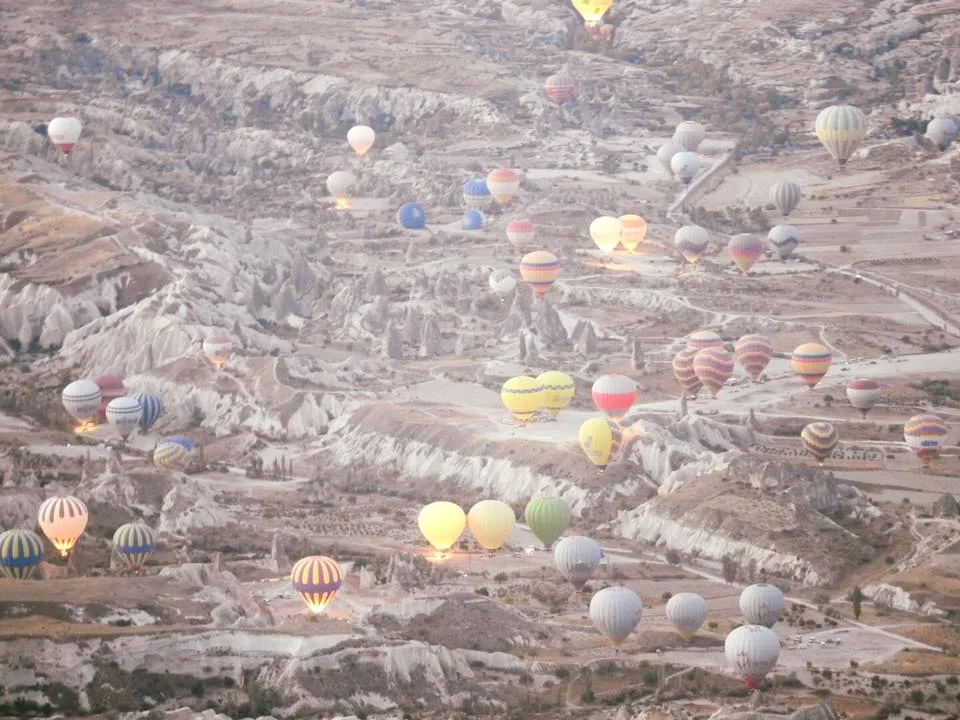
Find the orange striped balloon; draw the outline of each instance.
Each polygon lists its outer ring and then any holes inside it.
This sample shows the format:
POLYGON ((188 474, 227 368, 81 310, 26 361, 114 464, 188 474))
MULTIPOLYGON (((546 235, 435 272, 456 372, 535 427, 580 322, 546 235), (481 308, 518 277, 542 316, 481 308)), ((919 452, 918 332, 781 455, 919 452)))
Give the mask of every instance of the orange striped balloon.
POLYGON ((712 347, 722 347, 724 343, 723 339, 717 333, 707 330, 701 330, 693 333, 688 336, 686 346, 692 349, 700 350, 712 347))
POLYGON ((622 226, 620 241, 624 248, 630 252, 634 252, 639 244, 643 242, 646 236, 648 228, 648 224, 644 218, 640 216, 632 214, 625 214, 618 218, 622 226))
POLYGON ((799 346, 793 351, 791 363, 794 370, 803 380, 810 389, 814 388, 827 373, 832 363, 832 352, 823 345, 818 343, 806 343, 799 346))
POLYGON ((801 432, 801 442, 808 453, 817 459, 820 465, 832 454, 839 441, 839 434, 833 425, 827 422, 816 422, 806 425, 801 432))
POLYGON ((754 381, 758 381, 761 375, 773 357, 774 349, 772 344, 767 336, 759 334, 749 334, 741 337, 735 344, 735 352, 737 360, 741 366, 754 381))
POLYGON ((695 348, 686 347, 678 352, 674 357, 672 365, 674 374, 676 379, 687 396, 693 398, 696 396, 702 385, 694 370, 694 359, 699 350, 695 348))
POLYGON ((560 263, 556 256, 549 251, 539 250, 527 254, 522 259, 520 265, 520 273, 522 278, 531 288, 540 301, 549 292, 560 273, 560 263))
POLYGON ((947 426, 942 419, 937 416, 928 414, 922 414, 911 417, 904 425, 904 436, 906 444, 917 456, 923 467, 927 466, 939 455, 939 448, 949 431, 947 426))
POLYGON ((694 370, 697 377, 712 397, 715 397, 732 374, 734 367, 734 358, 732 354, 720 347, 712 347, 698 351, 694 358, 694 370))
POLYGON ((291 578, 293 586, 311 611, 315 613, 322 613, 335 596, 342 585, 343 577, 339 564, 333 559, 323 556, 310 556, 302 559, 295 564, 291 573, 291 578))

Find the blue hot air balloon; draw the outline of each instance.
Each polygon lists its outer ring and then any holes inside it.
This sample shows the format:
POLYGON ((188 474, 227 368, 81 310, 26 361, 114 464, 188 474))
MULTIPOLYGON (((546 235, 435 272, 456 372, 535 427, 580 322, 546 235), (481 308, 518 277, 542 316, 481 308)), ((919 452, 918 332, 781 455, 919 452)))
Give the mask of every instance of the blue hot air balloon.
POLYGON ((43 559, 43 542, 37 534, 29 530, 16 529, 0 532, 0 570, 11 579, 24 579, 29 577, 33 570, 43 559))
POLYGON ((142 408, 139 424, 142 433, 147 433, 149 430, 164 413, 165 409, 162 401, 160 397, 153 393, 139 393, 134 395, 134 398, 140 401, 142 408))
POLYGON ((417 203, 411 202, 401 206, 398 212, 397 217, 399 223, 404 229, 413 230, 417 230, 425 228, 426 224, 426 220, 424 211, 421 205, 417 203))
POLYGON ((467 181, 463 187, 463 198, 467 207, 477 209, 485 207, 492 201, 492 196, 488 188, 485 178, 474 178, 467 181))
POLYGON ((153 531, 143 523, 133 522, 124 525, 117 529, 113 537, 113 548, 136 574, 155 549, 156 545, 153 531))
POLYGON ((477 210, 469 210, 464 213, 463 220, 463 229, 468 230, 476 230, 482 228, 484 223, 484 217, 483 213, 477 210))
POLYGON ((193 453, 195 446, 192 440, 185 436, 169 436, 164 438, 159 442, 164 443, 172 443, 181 445, 188 453, 193 453))

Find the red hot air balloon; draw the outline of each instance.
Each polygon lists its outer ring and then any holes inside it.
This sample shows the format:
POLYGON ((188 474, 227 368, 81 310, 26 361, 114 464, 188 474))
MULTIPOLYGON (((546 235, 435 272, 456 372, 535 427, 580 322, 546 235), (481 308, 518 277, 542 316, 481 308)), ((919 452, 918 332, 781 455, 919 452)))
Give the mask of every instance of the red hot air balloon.
POLYGON ((592 396, 597 408, 614 420, 619 421, 636 400, 637 394, 637 387, 634 381, 625 375, 615 373, 611 373, 598 378, 592 386, 592 396))
POLYGON ((573 95, 576 86, 571 78, 564 74, 558 73, 549 77, 545 83, 545 91, 555 102, 561 105, 569 100, 573 95))
POLYGON ((97 378, 94 381, 101 391, 101 401, 98 410, 99 423, 106 423, 106 408, 110 401, 126 395, 126 390, 123 382, 119 377, 112 375, 105 375, 97 378))

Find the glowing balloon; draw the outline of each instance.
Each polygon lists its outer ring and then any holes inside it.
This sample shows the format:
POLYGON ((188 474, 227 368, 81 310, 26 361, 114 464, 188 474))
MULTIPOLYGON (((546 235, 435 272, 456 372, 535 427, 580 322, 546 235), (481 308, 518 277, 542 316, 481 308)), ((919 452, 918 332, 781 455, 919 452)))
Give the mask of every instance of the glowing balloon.
POLYGON ((771 628, 779 619, 784 603, 784 596, 781 590, 776 586, 764 583, 758 583, 746 587, 741 593, 739 599, 739 608, 747 623, 771 628))
POLYGON ((143 408, 139 400, 135 397, 126 396, 111 400, 106 407, 106 415, 107 423, 116 427, 123 440, 126 441, 132 431, 139 425, 143 412, 143 408))
POLYGON ((586 582, 591 579, 603 555, 603 551, 597 543, 590 538, 579 536, 571 536, 558 541, 554 551, 554 560, 558 570, 578 591, 582 589, 586 582))
POLYGON ((671 168, 674 175, 678 178, 687 186, 700 170, 701 162, 699 156, 695 153, 686 151, 682 151, 673 155, 671 159, 671 168))
POLYGON ((517 376, 506 381, 502 387, 501 394, 501 399, 505 407, 513 416, 521 427, 525 425, 537 411, 544 407, 544 401, 542 387, 537 379, 527 376, 517 376))
POLYGON ((828 107, 819 113, 815 122, 815 131, 818 138, 840 167, 844 167, 850 157, 861 144, 866 135, 867 127, 865 116, 858 108, 848 105, 838 105, 828 107))
POLYGON ((404 229, 411 230, 418 230, 426 228, 426 217, 423 208, 420 204, 413 202, 409 202, 402 205, 399 209, 397 215, 397 221, 404 229))
POLYGON ((477 543, 486 550, 492 551, 501 548, 508 540, 517 520, 513 510, 510 505, 498 500, 481 500, 472 507, 467 515, 466 522, 477 543))
POLYGON ((93 380, 83 379, 74 381, 67 385, 62 392, 62 403, 66 411, 78 422, 83 424, 94 421, 98 418, 98 411, 101 401, 101 389, 93 380))
POLYGON ((807 425, 802 429, 800 437, 802 444, 806 451, 818 461, 820 465, 832 454, 839 441, 839 436, 835 427, 827 422, 815 422, 807 425))
POLYGON ((47 126, 47 135, 53 144, 65 155, 69 155, 73 150, 82 132, 82 124, 79 119, 72 117, 55 117, 47 126))
POLYGON ((791 360, 792 367, 810 389, 814 388, 827 373, 832 363, 832 354, 830 350, 821 344, 812 342, 800 345, 793 352, 791 360))
POLYGON ((350 171, 335 171, 329 175, 326 181, 326 185, 329 193, 340 203, 347 201, 350 192, 356 181, 356 177, 350 171))
POLYGON ((489 205, 492 199, 492 196, 487 186, 487 181, 483 178, 474 178, 469 180, 464 184, 462 193, 465 204, 470 208, 481 209, 489 205))
POLYGON ((626 214, 618 218, 621 228, 620 242, 628 252, 634 252, 639 244, 643 242, 646 236, 648 228, 648 224, 643 217, 631 214, 626 214))
POLYGON ((0 569, 10 579, 20 580, 29 578, 34 568, 43 561, 43 543, 40 537, 32 531, 20 529, 13 529, 0 532, 0 569))
POLYGON ((705 138, 706 133, 704 128, 699 122, 693 121, 685 121, 678 124, 673 135, 673 142, 677 143, 684 150, 690 152, 695 152, 705 138))
POLYGON ((222 369, 224 365, 232 356, 233 342, 226 332, 222 331, 216 331, 209 337, 203 340, 202 350, 204 354, 211 363, 218 370, 222 369))
POLYGON ((619 647, 633 631, 642 619, 643 609, 642 601, 636 593, 626 587, 608 587, 598 591, 592 596, 589 607, 589 616, 595 626, 619 651, 619 647))
POLYGON ((619 219, 608 216, 603 216, 595 219, 591 224, 589 230, 591 237, 601 252, 608 254, 612 252, 620 242, 622 229, 619 219))
POLYGON ((712 397, 716 397, 726 382, 732 375, 734 367, 734 356, 721 347, 712 347, 698 351, 694 358, 694 370, 697 377, 712 397))
POLYGON ((596 407, 613 420, 619 421, 635 402, 638 393, 636 384, 630 377, 617 373, 611 373, 598 378, 592 385, 592 396, 596 407))
POLYGON ((520 265, 520 273, 523 280, 530 286, 538 300, 542 300, 549 291, 560 274, 560 262, 554 254, 547 251, 539 250, 527 254, 522 259, 520 265))
POLYGON ((573 379, 568 375, 562 372, 553 370, 542 373, 536 379, 541 386, 543 407, 553 417, 557 417, 560 411, 569 405, 575 393, 575 385, 573 379))
POLYGON ((793 182, 777 182, 769 189, 769 199, 774 204, 784 217, 788 216, 798 204, 802 197, 801 189, 799 185, 793 182))
POLYGON ((161 398, 157 395, 153 393, 138 393, 133 396, 141 403, 142 411, 139 424, 141 433, 147 433, 150 429, 164 413, 165 409, 161 398))
POLYGON ((156 548, 154 532, 147 526, 139 522, 133 522, 122 525, 115 531, 112 541, 114 552, 137 574, 156 548))
POLYGON ((559 498, 532 498, 525 507, 524 515, 526 523, 534 534, 548 550, 557 541, 567 529, 569 522, 569 507, 566 501, 559 498))
POLYGON ((713 347, 723 347, 724 343, 723 339, 715 332, 707 330, 700 330, 688 335, 686 342, 686 347, 691 349, 700 350, 713 347))
POLYGON ((508 295, 514 291, 517 283, 515 277, 509 270, 503 269, 497 269, 492 272, 489 279, 489 285, 492 291, 502 296, 508 295))
POLYGON ((881 385, 872 379, 854 379, 847 385, 846 393, 851 406, 858 410, 864 419, 871 408, 872 409, 879 399, 881 394, 881 385))
POLYGON ((776 666, 780 653, 780 643, 776 633, 762 626, 743 625, 730 632, 726 639, 724 648, 726 659, 733 669, 743 678, 745 686, 749 689, 756 690, 764 677, 768 673, 776 666))
POLYGON ((764 248, 761 240, 757 235, 743 233, 735 235, 730 238, 727 249, 730 257, 743 274, 748 274, 750 270, 763 253, 764 248))
POLYGON ((418 525, 422 534, 437 551, 445 551, 452 547, 464 532, 467 520, 465 513, 459 505, 445 501, 437 501, 429 504, 422 508, 418 516, 418 525))
POLYGON ((583 423, 579 431, 579 440, 581 447, 590 461, 602 471, 609 463, 615 459, 622 445, 622 430, 618 424, 606 418, 590 418, 583 423))
POLYGON ((708 231, 703 227, 696 225, 686 225, 677 230, 675 234, 674 241, 676 247, 678 251, 690 264, 695 264, 708 245, 710 237, 708 231))
POLYGON ((934 415, 922 414, 911 417, 904 425, 904 436, 906 444, 917 456, 923 467, 927 467, 938 456, 940 447, 949 431, 947 426, 942 419, 934 415))
POLYGON ((613 5, 613 0, 572 0, 574 7, 584 20, 587 26, 593 26, 598 25, 606 12, 613 5))
POLYGON ((688 592, 681 592, 671 597, 666 604, 665 613, 668 620, 681 634, 687 641, 691 639, 707 618, 707 608, 704 600, 699 594, 688 592))
POLYGON ((501 206, 506 206, 519 191, 520 182, 519 175, 514 171, 504 168, 498 168, 490 172, 486 177, 487 186, 495 201, 501 206))
POLYGON ((781 224, 772 227, 768 234, 768 239, 772 247, 781 259, 787 259, 798 246, 800 242, 798 229, 791 225, 781 224))
POLYGON ((774 355, 774 348, 769 338, 761 334, 747 334, 736 341, 734 349, 737 361, 746 372, 754 381, 758 381, 760 377, 774 355))
POLYGON ((38 512, 38 523, 42 531, 62 556, 66 557, 86 528, 89 516, 86 505, 78 498, 71 496, 50 497, 42 503, 38 512))
POLYGON ((673 359, 672 366, 675 377, 681 387, 688 397, 695 398, 702 385, 694 370, 694 359, 699 350, 695 348, 686 347, 678 352, 673 359))
POLYGON ((371 127, 364 125, 358 125, 353 127, 348 131, 347 138, 348 143, 358 156, 363 156, 371 149, 375 142, 376 137, 376 133, 371 127))
POLYGON ((294 589, 301 597, 311 612, 317 614, 322 613, 333 600, 342 585, 343 579, 342 571, 336 560, 323 556, 310 556, 301 559, 294 566, 291 572, 291 579, 294 589))
POLYGON ((510 222, 506 228, 506 234, 508 239, 514 246, 519 248, 533 241, 536 233, 534 224, 529 219, 517 219, 510 222))
POLYGON ((548 77, 545 83, 545 91, 555 102, 561 105, 569 100, 573 96, 575 89, 575 83, 571 78, 563 74, 556 74, 548 77))

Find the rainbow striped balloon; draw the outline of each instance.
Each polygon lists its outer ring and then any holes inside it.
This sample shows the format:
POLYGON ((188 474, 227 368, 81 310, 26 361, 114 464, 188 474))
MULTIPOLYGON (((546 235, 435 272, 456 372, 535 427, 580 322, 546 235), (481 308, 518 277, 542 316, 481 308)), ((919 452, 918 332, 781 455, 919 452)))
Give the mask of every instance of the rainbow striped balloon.
POLYGON ((538 250, 527 254, 522 259, 520 265, 520 273, 522 278, 530 287, 540 301, 549 292, 560 273, 560 262, 554 254, 548 251, 538 250))
POLYGON ((25 579, 29 577, 35 568, 43 559, 43 542, 37 534, 29 530, 13 529, 0 533, 0 568, 6 576, 12 579, 25 579))
POLYGON ((701 382, 697 376, 694 367, 694 359, 699 350, 694 348, 686 347, 678 352, 675 356, 672 363, 674 375, 684 392, 691 398, 695 397, 702 386, 701 382))
POLYGON ((694 358, 693 366, 697 377, 712 397, 715 397, 732 374, 734 367, 734 358, 732 354, 720 347, 713 347, 698 351, 694 358))
POLYGON ((764 245, 762 241, 758 236, 750 234, 739 234, 731 237, 728 246, 728 253, 730 257, 739 268, 743 274, 747 274, 755 263, 763 253, 764 249, 764 245))
POLYGON ((707 330, 700 330, 689 335, 686 342, 686 347, 691 349, 700 350, 712 347, 721 347, 725 344, 723 340, 717 333, 707 330))
POLYGON ((821 465, 833 452, 839 441, 839 434, 833 425, 827 422, 815 422, 805 426, 801 432, 800 439, 807 452, 819 461, 821 465))
POLYGON ((927 467, 939 454, 939 448, 949 431, 948 427, 942 419, 937 416, 928 414, 921 414, 910 418, 904 425, 904 438, 907 445, 917 456, 922 466, 927 467))
POLYGON ((334 598, 342 584, 343 576, 339 564, 333 559, 323 556, 308 556, 298 561, 294 566, 291 573, 292 585, 313 613, 321 613, 334 598))
POLYGON ((740 338, 735 345, 735 353, 737 360, 741 366, 754 381, 758 381, 761 375, 773 357, 774 349, 770 340, 767 336, 760 334, 748 334, 740 338))
POLYGON ((804 381, 808 388, 813 389, 827 373, 832 363, 832 352, 820 343, 806 343, 797 347, 793 352, 791 362, 793 369, 804 381))

